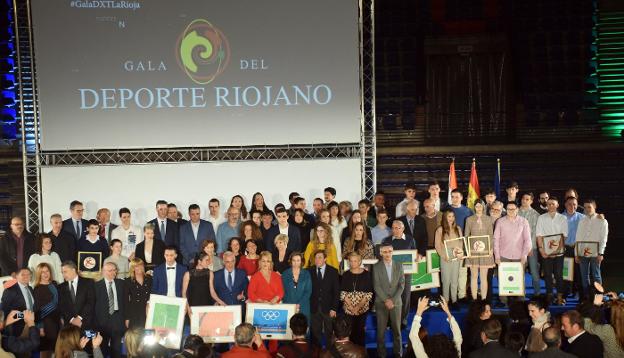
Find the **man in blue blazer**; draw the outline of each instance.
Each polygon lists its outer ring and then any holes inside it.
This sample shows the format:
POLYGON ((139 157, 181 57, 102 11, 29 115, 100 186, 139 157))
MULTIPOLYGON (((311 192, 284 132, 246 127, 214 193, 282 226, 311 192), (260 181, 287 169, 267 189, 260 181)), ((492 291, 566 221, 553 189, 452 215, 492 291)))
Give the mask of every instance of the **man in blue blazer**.
POLYGON ((294 252, 302 252, 306 249, 301 247, 301 236, 299 228, 294 225, 289 225, 288 221, 289 215, 287 210, 283 208, 278 208, 275 212, 278 224, 274 226, 269 230, 264 238, 265 247, 268 252, 273 252, 274 244, 274 240, 276 236, 282 233, 286 234, 289 238, 287 246, 287 250, 294 252))
POLYGON ((86 234, 87 228, 87 220, 83 219, 84 208, 82 202, 75 200, 70 203, 70 209, 71 217, 63 221, 62 230, 66 232, 71 235, 74 239, 76 243, 82 236, 86 234))
POLYGON ((153 278, 152 293, 172 297, 182 297, 182 284, 184 275, 187 271, 186 266, 178 264, 176 261, 177 257, 176 248, 171 246, 165 248, 164 258, 165 256, 165 263, 158 266, 154 269, 153 278))
POLYGON ((163 200, 158 200, 156 204, 157 217, 148 222, 154 226, 154 231, 155 239, 159 239, 164 242, 167 246, 179 247, 179 227, 176 222, 167 218, 167 213, 168 209, 167 202, 163 200))
POLYGON ((248 282, 247 274, 244 270, 235 268, 236 260, 235 255, 230 251, 226 251, 223 255, 223 259, 224 269, 219 270, 214 273, 213 287, 217 297, 213 297, 218 304, 223 306, 228 305, 242 305, 244 304, 248 282))
POLYGON ((180 228, 180 250, 183 258, 182 263, 191 267, 195 260, 195 256, 199 250, 203 241, 210 239, 211 240, 216 241, 216 237, 214 229, 211 223, 200 218, 200 207, 196 204, 189 205, 189 213, 190 221, 183 224, 180 228))

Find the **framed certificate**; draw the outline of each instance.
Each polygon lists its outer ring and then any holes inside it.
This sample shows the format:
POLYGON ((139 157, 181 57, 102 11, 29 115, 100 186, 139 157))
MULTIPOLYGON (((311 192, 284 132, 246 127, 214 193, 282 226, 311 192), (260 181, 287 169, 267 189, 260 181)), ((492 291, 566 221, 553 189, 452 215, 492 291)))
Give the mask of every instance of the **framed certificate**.
POLYGON ((296 304, 281 304, 247 303, 246 322, 251 323, 258 331, 263 339, 284 340, 292 340, 292 332, 289 326, 289 319, 295 314, 296 308, 296 304))
POLYGON ((589 258, 593 257, 597 257, 599 253, 598 250, 599 246, 598 242, 584 241, 577 241, 575 244, 575 256, 589 258))
POLYGON ((574 281, 574 268, 575 264, 574 259, 573 257, 565 257, 563 263, 563 279, 567 281, 574 281))
POLYGON ((469 236, 467 239, 467 250, 468 254, 467 257, 472 258, 492 257, 492 251, 491 238, 488 234, 483 236, 469 236))
POLYGON ((392 260, 398 262, 402 264, 404 273, 407 274, 418 273, 418 250, 397 250, 392 252, 392 260))
POLYGON ((235 329, 242 321, 242 307, 239 305, 232 305, 230 306, 194 306, 190 307, 191 311, 191 334, 195 334, 201 336, 205 342, 214 343, 234 342, 234 335, 235 329))
POLYGON ((456 260, 463 259, 466 255, 467 250, 466 249, 466 240, 464 236, 459 238, 447 240, 444 240, 444 245, 446 253, 451 262, 456 260))
POLYGON ((409 275, 410 279, 410 291, 416 291, 425 290, 433 288, 440 287, 439 272, 427 273, 427 262, 425 259, 421 259, 418 263, 418 273, 416 273, 409 275))
POLYGON ((521 262, 500 262, 498 269, 499 296, 525 296, 524 267, 521 262))
POLYGON ((79 251, 77 254, 78 269, 80 276, 88 278, 97 279, 101 276, 101 271, 103 263, 102 256, 102 252, 91 252, 79 251))
POLYGON ((563 254, 563 247, 562 234, 556 234, 554 235, 548 235, 543 237, 543 250, 547 256, 559 256, 563 254))
POLYGON ((429 273, 440 272, 440 257, 436 250, 435 249, 431 249, 426 251, 426 256, 427 268, 426 272, 429 273))
POLYGON ((151 294, 149 301, 145 329, 154 329, 155 333, 155 338, 157 342, 167 348, 179 350, 181 345, 184 323, 185 309, 187 301, 186 298, 170 297, 159 295, 151 294))

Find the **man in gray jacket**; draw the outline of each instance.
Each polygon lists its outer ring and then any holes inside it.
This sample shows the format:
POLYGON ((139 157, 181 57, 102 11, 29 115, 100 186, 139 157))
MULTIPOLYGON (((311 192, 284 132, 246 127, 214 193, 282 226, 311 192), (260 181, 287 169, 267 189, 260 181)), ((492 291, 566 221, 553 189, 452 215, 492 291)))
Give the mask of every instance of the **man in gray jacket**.
POLYGON ((380 248, 382 259, 374 265, 373 270, 374 291, 376 296, 375 303, 377 322, 377 351, 378 357, 386 357, 385 338, 385 329, 389 318, 391 323, 391 328, 393 336, 393 355, 396 357, 402 357, 401 320, 402 301, 401 295, 406 284, 402 265, 392 260, 393 247, 389 241, 385 241, 380 248))

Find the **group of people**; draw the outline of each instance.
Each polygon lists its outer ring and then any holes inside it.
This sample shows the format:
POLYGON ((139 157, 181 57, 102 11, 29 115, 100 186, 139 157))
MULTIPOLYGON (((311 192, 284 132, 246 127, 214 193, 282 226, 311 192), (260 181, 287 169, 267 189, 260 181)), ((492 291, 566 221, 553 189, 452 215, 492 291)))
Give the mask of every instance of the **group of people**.
POLYGON ((307 212, 306 200, 297 193, 289 194, 290 208, 280 203, 270 211, 261 193, 254 193, 249 211, 242 196, 234 195, 224 215, 219 200, 211 199, 208 204, 209 212, 202 218, 200 205, 189 205, 188 220, 183 219, 175 204, 160 200, 156 202, 156 217, 141 227, 133 224, 129 208, 118 209, 119 225, 112 224, 110 209, 99 209, 95 219, 83 219, 84 207, 78 200, 70 203, 70 217, 63 221, 59 213, 50 217, 52 231, 35 236, 27 231, 21 218, 12 218, 10 231, 0 238, 0 273, 16 277, 5 285, 0 306, 8 322, 19 312, 25 317, 10 323, 3 332, 2 347, 19 356, 38 350, 44 356, 58 350, 64 327, 98 331, 102 352, 113 357, 121 357, 122 337, 132 329, 144 327, 149 294, 187 298, 189 317, 194 306, 217 305, 244 305, 248 302, 293 304, 309 326, 311 345, 331 348, 338 318, 347 317, 349 333, 345 339, 357 346, 364 346, 366 318, 370 310, 375 310, 377 323, 377 352, 380 357, 386 356, 385 335, 387 325, 392 330, 394 355, 402 355, 401 329, 406 327, 411 299, 410 276, 404 274, 402 265, 392 260, 393 250, 418 250, 418 260, 430 249, 436 249, 441 257, 442 295, 447 308, 467 299, 467 287, 473 300, 491 301, 491 278, 496 264, 507 261, 528 262, 535 289, 539 294, 540 265, 545 274, 547 303, 553 300, 553 278, 557 285, 557 303, 562 304, 566 293, 562 278, 562 256, 547 256, 540 245, 544 236, 559 235, 566 254, 577 238, 599 242, 600 256, 576 258, 581 271, 580 292, 589 292, 591 281, 601 283, 600 268, 608 231, 606 219, 596 213, 596 201, 584 200, 584 214, 578 213, 578 195, 573 189, 566 192, 565 213, 558 213, 558 200, 544 192, 539 195, 539 205, 533 208, 533 193, 518 194, 517 183, 509 184, 505 205, 488 191, 483 199, 474 202, 474 211, 463 205, 463 194, 458 190, 452 190, 450 204, 441 199, 439 182, 428 184, 427 197, 422 204, 416 198, 416 186, 407 184, 404 198, 393 211, 386 208, 384 193, 378 192, 372 202, 360 199, 355 210, 349 201, 335 201, 336 189, 324 188, 324 196, 313 200, 313 211, 307 212), (488 234, 492 239, 493 247, 490 257, 479 258, 447 257, 444 240, 488 234), (78 252, 99 252, 104 259, 99 281, 83 277, 76 264, 78 252), (34 324, 29 326, 26 317, 33 314, 34 324), (468 267, 471 279, 468 286, 468 267))

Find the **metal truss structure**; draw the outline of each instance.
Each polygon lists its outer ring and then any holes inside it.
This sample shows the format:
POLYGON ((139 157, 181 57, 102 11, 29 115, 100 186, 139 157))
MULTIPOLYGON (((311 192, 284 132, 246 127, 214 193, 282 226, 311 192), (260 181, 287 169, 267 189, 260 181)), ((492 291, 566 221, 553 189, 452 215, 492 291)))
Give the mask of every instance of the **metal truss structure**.
POLYGON ((104 165, 226 161, 340 159, 353 158, 361 158, 362 188, 362 197, 372 199, 376 189, 375 85, 374 66, 374 0, 359 0, 359 50, 361 117, 361 143, 331 144, 316 144, 266 145, 231 147, 153 148, 133 149, 42 151, 40 147, 39 117, 37 109, 37 89, 34 71, 33 39, 30 6, 30 0, 13 0, 15 20, 17 71, 16 77, 18 84, 19 117, 21 126, 21 139, 24 168, 24 178, 26 213, 26 227, 33 232, 38 232, 43 227, 40 172, 42 166, 104 165))

